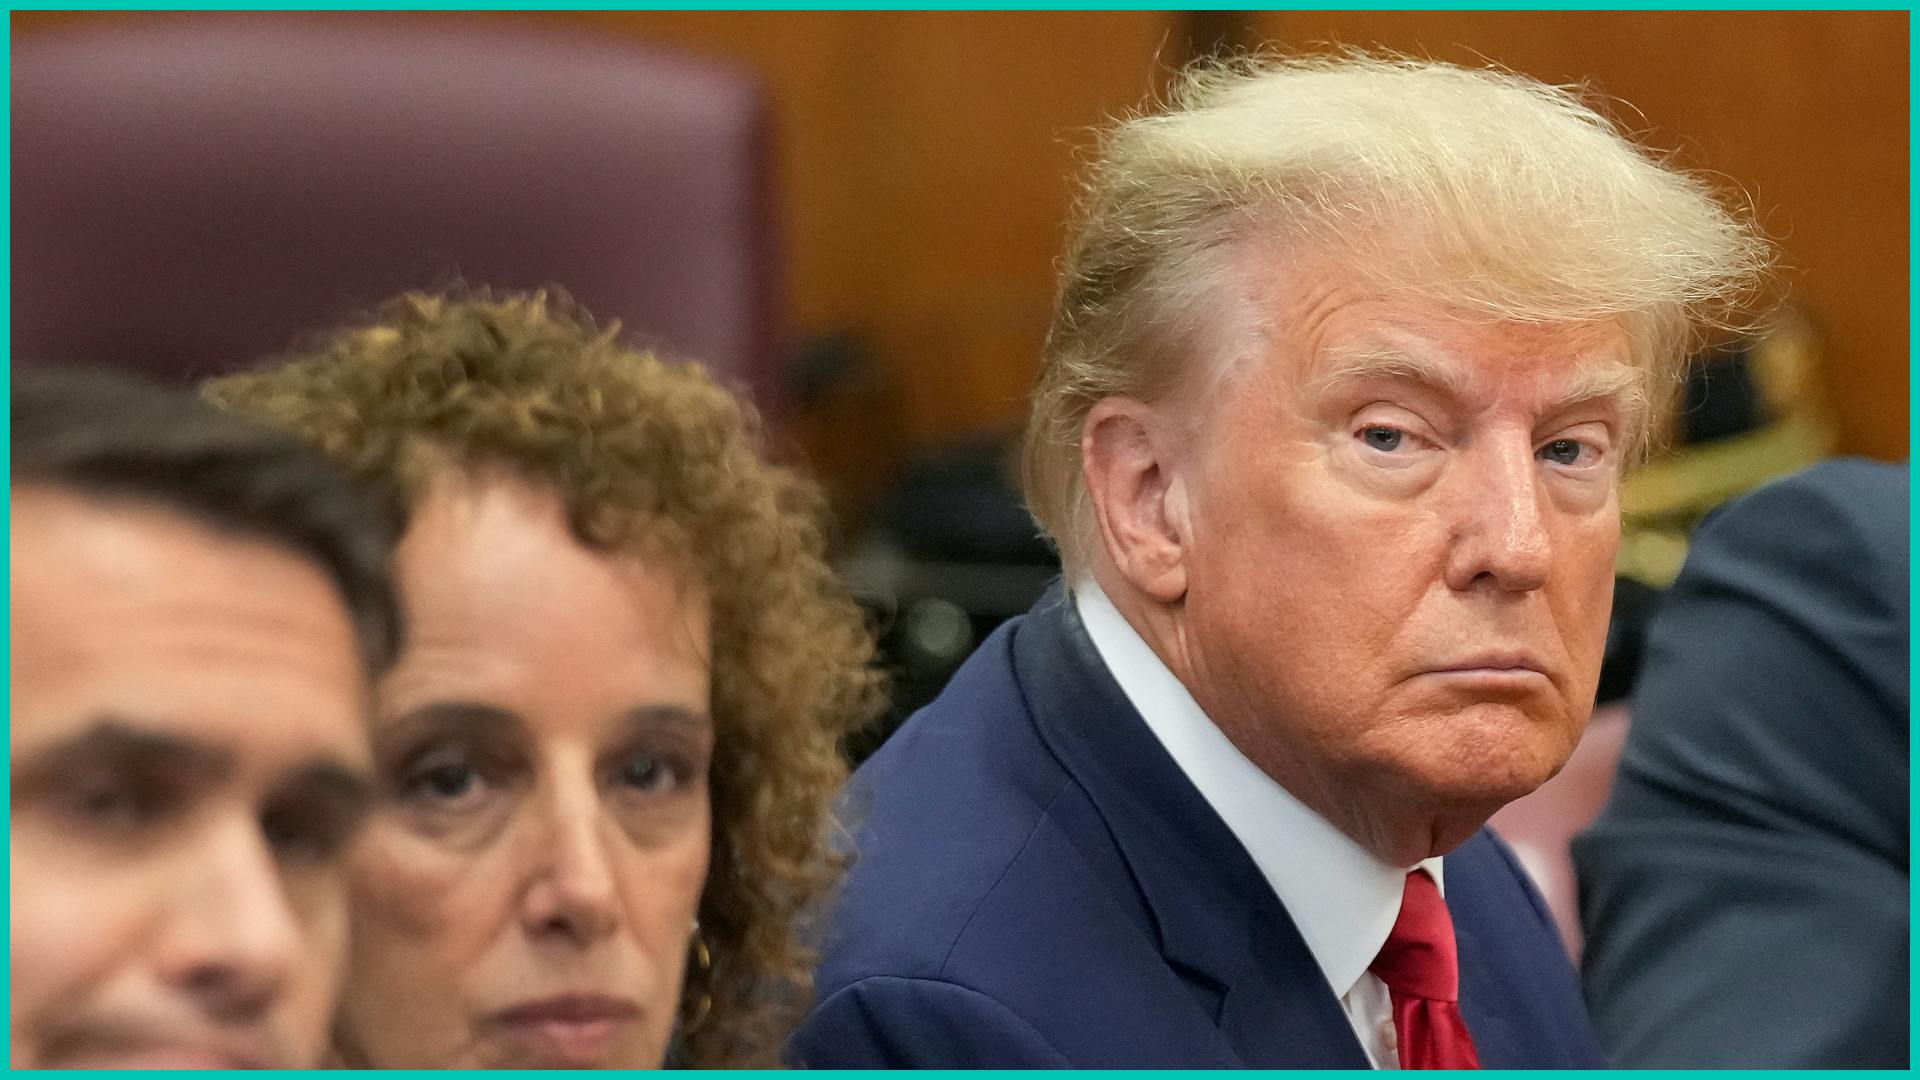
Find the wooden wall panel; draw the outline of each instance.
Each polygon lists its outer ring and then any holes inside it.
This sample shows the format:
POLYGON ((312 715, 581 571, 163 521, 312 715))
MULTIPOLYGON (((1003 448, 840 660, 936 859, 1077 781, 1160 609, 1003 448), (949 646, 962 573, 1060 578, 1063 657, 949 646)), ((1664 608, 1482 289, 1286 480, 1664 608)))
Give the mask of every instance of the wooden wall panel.
POLYGON ((1386 48, 1463 63, 1489 60, 1553 83, 1589 82, 1596 91, 1632 104, 1616 114, 1687 167, 1715 172, 1746 193, 1783 252, 1783 282, 1824 331, 1827 391, 1841 424, 1842 449, 1895 460, 1909 453, 1909 17, 1907 12, 1262 12, 1250 20, 1252 38, 1296 50, 1332 43, 1386 48))
POLYGON ((917 445, 1018 417, 1045 329, 1054 258, 1069 197, 1072 136, 1142 97, 1173 17, 1160 13, 634 12, 594 16, 612 30, 748 63, 770 79, 782 122, 791 250, 793 311, 803 332, 850 330, 867 340, 895 379, 904 440, 917 445))

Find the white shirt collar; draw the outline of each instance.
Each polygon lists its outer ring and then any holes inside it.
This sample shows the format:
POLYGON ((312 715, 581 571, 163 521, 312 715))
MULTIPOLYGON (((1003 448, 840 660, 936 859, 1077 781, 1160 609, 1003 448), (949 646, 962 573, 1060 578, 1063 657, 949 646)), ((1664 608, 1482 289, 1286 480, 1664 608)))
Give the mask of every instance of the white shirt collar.
MULTIPOLYGON (((1379 953, 1397 917, 1409 868, 1386 864, 1297 799, 1241 753, 1209 719, 1192 696, 1094 582, 1088 579, 1074 585, 1075 604, 1094 646, 1126 696, 1174 760, 1248 852, 1288 912, 1337 997, 1345 998, 1379 953)), ((1441 857, 1420 862, 1445 891, 1441 857)))

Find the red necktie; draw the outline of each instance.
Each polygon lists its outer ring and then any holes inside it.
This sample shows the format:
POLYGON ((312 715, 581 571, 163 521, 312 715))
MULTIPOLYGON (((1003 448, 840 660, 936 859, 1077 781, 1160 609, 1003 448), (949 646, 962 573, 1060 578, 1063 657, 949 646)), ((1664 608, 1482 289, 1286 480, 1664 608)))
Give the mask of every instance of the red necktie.
POLYGON ((1404 1069, 1478 1069, 1481 1064, 1458 1005, 1458 964, 1453 926, 1445 901, 1432 877, 1422 869, 1408 874, 1399 915, 1386 942, 1370 969, 1390 989, 1400 1065, 1404 1069))

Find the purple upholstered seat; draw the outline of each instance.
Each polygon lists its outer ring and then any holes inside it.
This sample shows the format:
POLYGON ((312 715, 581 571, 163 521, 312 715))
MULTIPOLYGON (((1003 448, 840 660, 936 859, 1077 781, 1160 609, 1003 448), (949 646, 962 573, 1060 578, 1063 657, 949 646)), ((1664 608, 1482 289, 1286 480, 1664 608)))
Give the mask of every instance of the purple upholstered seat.
POLYGON ((750 387, 764 408, 777 408, 774 364, 780 347, 767 114, 761 86, 744 72, 597 34, 501 20, 254 14, 103 22, 16 38, 12 54, 13 352, 20 359, 105 361, 181 378, 227 370, 406 289, 465 282, 517 289, 559 284, 597 314, 750 387))

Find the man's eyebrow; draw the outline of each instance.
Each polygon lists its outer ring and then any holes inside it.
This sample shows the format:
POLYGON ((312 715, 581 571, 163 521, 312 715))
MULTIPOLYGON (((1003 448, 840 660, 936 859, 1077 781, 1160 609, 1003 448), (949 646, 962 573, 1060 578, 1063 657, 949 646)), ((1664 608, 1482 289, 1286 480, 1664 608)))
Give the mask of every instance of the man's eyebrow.
POLYGON ((1347 383, 1381 379, 1393 379, 1429 386, 1457 397, 1465 394, 1467 378, 1457 367, 1389 348, 1341 350, 1333 355, 1331 364, 1313 381, 1324 389, 1347 383))
POLYGON ((1636 368, 1618 361, 1584 365, 1566 385, 1560 395, 1556 407, 1563 409, 1594 401, 1612 399, 1620 403, 1623 409, 1636 409, 1645 403, 1646 389, 1644 375, 1636 368))
MULTIPOLYGON (((1380 348, 1337 353, 1329 367, 1315 381, 1323 388, 1375 379, 1395 379, 1431 387, 1457 397, 1465 394, 1467 377, 1458 367, 1392 349, 1380 348)), ((1609 360, 1582 364, 1560 392, 1553 408, 1560 411, 1591 401, 1616 399, 1629 410, 1645 403, 1645 381, 1639 370, 1631 365, 1609 360)))
POLYGON ((110 715, 100 717, 78 733, 32 751, 12 765, 13 790, 32 789, 39 783, 52 782, 76 768, 138 764, 150 770, 183 774, 214 781, 231 774, 236 764, 232 751, 155 729, 153 725, 126 717, 110 715))

